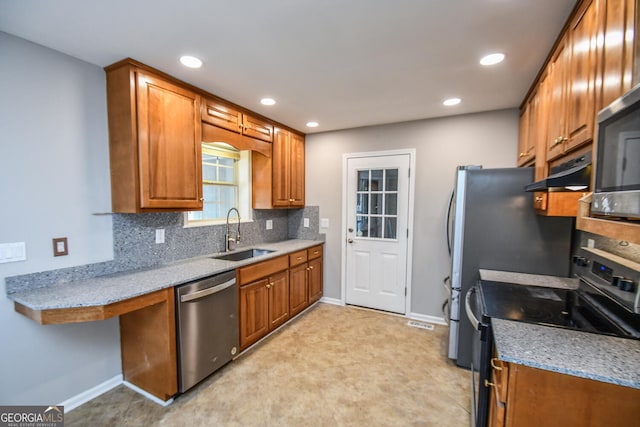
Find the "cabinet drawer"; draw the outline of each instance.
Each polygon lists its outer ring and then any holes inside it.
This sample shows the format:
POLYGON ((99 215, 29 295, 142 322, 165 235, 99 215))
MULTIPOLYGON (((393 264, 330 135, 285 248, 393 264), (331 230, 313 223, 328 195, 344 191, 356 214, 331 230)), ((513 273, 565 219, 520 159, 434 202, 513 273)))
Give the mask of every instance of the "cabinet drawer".
POLYGON ((320 245, 308 249, 307 251, 309 260, 321 257, 323 256, 323 247, 324 246, 320 245))
POLYGON ((307 256, 307 250, 303 250, 290 254, 289 257, 289 266, 293 266, 306 262, 308 257, 307 256))
POLYGON ((237 276, 238 274, 238 281, 239 285, 244 285, 278 272, 288 269, 289 265, 289 261, 288 256, 284 255, 283 256, 273 259, 244 267, 238 269, 237 276))

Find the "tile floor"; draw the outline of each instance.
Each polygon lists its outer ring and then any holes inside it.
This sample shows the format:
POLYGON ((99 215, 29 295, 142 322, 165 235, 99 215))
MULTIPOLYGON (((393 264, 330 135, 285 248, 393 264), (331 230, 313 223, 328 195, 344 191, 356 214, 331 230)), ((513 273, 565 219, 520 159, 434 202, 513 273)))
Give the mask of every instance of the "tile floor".
POLYGON ((437 325, 433 331, 408 326, 405 318, 358 308, 319 304, 177 399, 168 407, 161 407, 121 385, 66 414, 65 426, 371 426, 468 426, 470 414, 470 373, 457 367, 446 358, 447 327, 437 325))

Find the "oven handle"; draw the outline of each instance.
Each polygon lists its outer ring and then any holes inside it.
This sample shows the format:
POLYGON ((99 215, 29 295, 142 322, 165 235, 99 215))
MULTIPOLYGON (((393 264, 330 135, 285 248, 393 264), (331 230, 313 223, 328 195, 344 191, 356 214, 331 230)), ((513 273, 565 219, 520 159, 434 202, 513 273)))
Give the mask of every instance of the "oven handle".
POLYGON ((477 318, 475 316, 473 312, 471 307, 471 303, 470 299, 472 294, 476 293, 476 287, 474 286, 467 291, 465 298, 465 310, 468 317, 474 328, 474 329, 479 330, 479 322, 477 318))

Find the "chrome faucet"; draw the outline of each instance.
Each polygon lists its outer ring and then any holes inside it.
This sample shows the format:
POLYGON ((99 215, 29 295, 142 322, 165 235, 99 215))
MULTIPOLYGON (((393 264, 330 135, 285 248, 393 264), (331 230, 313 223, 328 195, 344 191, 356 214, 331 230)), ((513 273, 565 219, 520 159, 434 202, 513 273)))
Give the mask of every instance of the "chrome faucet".
POLYGON ((240 241, 240 215, 238 210, 234 207, 231 207, 227 213, 226 222, 225 246, 225 251, 229 251, 231 250, 230 246, 230 242, 234 242, 237 245, 240 241), (229 221, 230 215, 232 211, 236 211, 238 221, 237 225, 237 229, 235 234, 235 238, 231 236, 229 228, 229 221))

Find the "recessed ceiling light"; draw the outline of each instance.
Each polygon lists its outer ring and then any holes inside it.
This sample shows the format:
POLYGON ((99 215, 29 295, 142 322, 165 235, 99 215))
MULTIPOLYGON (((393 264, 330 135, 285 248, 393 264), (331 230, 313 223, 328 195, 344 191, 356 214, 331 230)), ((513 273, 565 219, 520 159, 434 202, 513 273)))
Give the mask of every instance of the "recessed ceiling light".
POLYGON ((458 105, 461 101, 461 99, 459 98, 450 98, 443 101, 443 105, 448 106, 453 106, 458 105))
POLYGON ((485 66, 494 65, 499 63, 503 61, 505 57, 505 55, 501 53, 495 53, 484 56, 480 61, 480 64, 485 66))
POLYGON ((201 67, 203 63, 200 59, 193 56, 190 56, 186 55, 181 57, 180 58, 180 62, 185 66, 191 68, 199 68, 201 67))
POLYGON ((310 121, 306 123, 307 128, 308 127, 312 127, 312 128, 320 126, 319 125, 319 123, 314 121, 310 121))
POLYGON ((274 99, 270 98, 264 98, 260 100, 261 104, 267 106, 271 106, 276 104, 276 102, 274 99))

